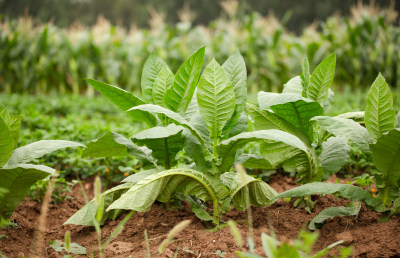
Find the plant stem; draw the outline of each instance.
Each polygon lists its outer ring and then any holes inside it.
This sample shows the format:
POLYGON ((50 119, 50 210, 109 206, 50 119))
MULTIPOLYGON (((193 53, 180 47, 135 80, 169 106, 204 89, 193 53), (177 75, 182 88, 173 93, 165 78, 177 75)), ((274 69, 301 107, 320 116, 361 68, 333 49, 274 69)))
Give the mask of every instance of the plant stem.
POLYGON ((219 208, 218 201, 219 200, 215 199, 213 201, 213 219, 215 224, 216 222, 217 228, 219 225, 219 218, 218 220, 219 214, 219 208))
POLYGON ((102 258, 103 256, 102 240, 101 239, 101 232, 102 231, 98 232, 98 242, 99 254, 99 258, 102 258))

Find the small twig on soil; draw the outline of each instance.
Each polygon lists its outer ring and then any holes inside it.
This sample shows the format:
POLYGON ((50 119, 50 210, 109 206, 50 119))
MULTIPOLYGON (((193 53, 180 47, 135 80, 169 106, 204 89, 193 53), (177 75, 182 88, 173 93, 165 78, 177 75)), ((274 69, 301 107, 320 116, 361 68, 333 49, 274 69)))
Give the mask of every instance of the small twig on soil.
MULTIPOLYGON (((157 239, 163 238, 167 236, 167 234, 163 234, 165 235, 161 235, 153 238, 148 239, 149 243, 151 241, 159 240, 157 239)), ((145 244, 145 242, 144 240, 141 244, 141 245, 145 244)))
POLYGON ((46 221, 48 210, 49 205, 54 188, 56 179, 58 176, 58 174, 54 174, 50 182, 46 191, 46 193, 42 203, 40 215, 39 219, 38 228, 35 234, 34 240, 32 246, 31 252, 33 256, 31 257, 40 257, 40 251, 44 246, 44 239, 43 235, 46 230, 46 221))

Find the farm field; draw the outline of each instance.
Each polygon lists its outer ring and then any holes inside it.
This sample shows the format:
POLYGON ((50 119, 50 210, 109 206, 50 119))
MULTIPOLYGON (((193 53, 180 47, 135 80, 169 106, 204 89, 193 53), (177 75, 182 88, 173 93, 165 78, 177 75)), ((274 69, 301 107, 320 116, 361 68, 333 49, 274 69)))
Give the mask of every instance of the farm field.
POLYGON ((92 28, 80 27, 62 28, 38 22, 26 16, 17 20, 0 19, 0 166, 0 257, 339 257, 400 257, 400 71, 400 29, 396 11, 358 4, 347 18, 337 15, 307 28, 299 35, 290 32, 274 16, 262 17, 255 13, 244 15, 240 20, 227 10, 225 15, 206 26, 181 22, 174 26, 162 23, 149 29, 127 31, 104 20, 92 28))

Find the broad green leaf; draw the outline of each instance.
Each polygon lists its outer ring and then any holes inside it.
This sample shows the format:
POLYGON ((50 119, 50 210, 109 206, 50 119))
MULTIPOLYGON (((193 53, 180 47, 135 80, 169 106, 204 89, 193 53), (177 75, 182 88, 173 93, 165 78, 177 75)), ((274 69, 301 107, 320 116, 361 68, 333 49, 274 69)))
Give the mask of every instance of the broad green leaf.
MULTIPOLYGON (((142 71, 141 82, 141 88, 143 96, 147 103, 153 103, 153 85, 156 79, 163 67, 167 66, 165 62, 159 57, 156 54, 152 53, 147 59, 145 63, 142 71)), ((124 110, 124 111, 134 106, 132 105, 124 110)), ((140 103, 136 105, 144 104, 145 103, 140 103)))
POLYGON ((164 170, 161 169, 159 168, 155 169, 152 169, 141 171, 132 175, 129 176, 122 180, 121 182, 128 183, 137 183, 148 176, 154 174, 158 173, 164 170))
POLYGON ((1 167, 5 164, 6 164, 12 155, 14 148, 14 144, 15 144, 9 128, 3 119, 0 118, 0 167, 1 167))
POLYGON ((346 138, 342 137, 330 137, 328 140, 322 143, 322 151, 320 155, 321 165, 327 175, 331 175, 339 171, 349 160, 349 156, 350 148, 347 142, 348 142, 346 138))
POLYGON ((16 147, 19 140, 20 130, 21 125, 22 117, 21 115, 11 115, 10 118, 10 124, 9 126, 11 135, 12 135, 14 142, 14 148, 16 147))
POLYGON ((328 89, 328 96, 326 101, 323 106, 324 110, 326 110, 330 108, 335 96, 335 93, 330 89, 328 89))
POLYGON ((261 141, 281 142, 301 150, 308 153, 307 148, 302 141, 293 135, 279 130, 271 129, 269 130, 265 130, 250 132, 245 132, 233 137, 223 141, 217 146, 217 152, 220 158, 220 162, 219 167, 220 171, 228 171, 234 163, 237 150, 244 147, 247 143, 255 141, 263 142, 261 141))
MULTIPOLYGON (((118 107, 122 110, 125 111, 135 106, 139 105, 144 104, 144 101, 130 93, 122 89, 115 86, 91 79, 86 79, 86 81, 118 107)), ((136 121, 145 121, 148 125, 153 126, 157 124, 156 118, 150 114, 144 114, 139 111, 135 113, 130 113, 131 117, 136 121)))
POLYGON ((2 119, 4 121, 8 128, 10 128, 11 118, 11 116, 9 112, 5 107, 0 104, 0 119, 2 119))
POLYGON ((243 112, 239 117, 239 118, 229 131, 229 135, 227 136, 231 137, 235 136, 243 132, 247 132, 248 130, 248 118, 245 112, 243 112))
POLYGON ((33 160, 41 157, 54 151, 70 147, 84 147, 84 145, 76 142, 60 140, 42 140, 24 146, 19 148, 15 149, 11 157, 7 163, 6 166, 10 167, 18 164, 22 164, 27 163, 33 160))
POLYGON ((321 211, 319 214, 312 219, 308 227, 311 230, 320 229, 327 219, 334 218, 334 217, 353 216, 358 216, 359 212, 361 208, 361 204, 360 202, 357 202, 353 203, 349 206, 343 207, 345 206, 335 207, 330 207, 321 211))
POLYGON ((0 169, 0 188, 6 189, 8 192, 0 198, 0 217, 8 219, 12 214, 15 209, 19 203, 27 195, 30 188, 34 183, 54 173, 54 169, 46 166, 40 165, 22 164, 12 167, 4 168, 0 169))
POLYGON ((172 193, 176 191, 186 195, 194 196, 204 201, 212 200, 215 201, 221 201, 229 195, 229 191, 216 179, 203 173, 190 169, 176 168, 148 176, 140 181, 131 188, 109 207, 107 210, 118 209, 123 209, 134 210, 142 212, 148 211, 156 200, 163 202, 169 201, 172 193))
POLYGON ((247 72, 245 62, 242 56, 239 51, 237 51, 227 59, 222 66, 227 76, 231 82, 234 89, 235 95, 235 110, 230 120, 228 121, 223 130, 227 136, 231 129, 237 122, 244 109, 247 99, 247 72))
POLYGON ((287 144, 282 142, 275 142, 267 141, 261 144, 261 153, 264 158, 274 167, 281 166, 285 171, 290 172, 296 172, 296 177, 300 178, 299 183, 311 182, 314 181, 319 181, 323 178, 324 173, 320 164, 320 161, 313 148, 308 146, 306 152, 296 147, 287 144))
POLYGON ((243 165, 243 166, 247 168, 260 169, 273 169, 274 167, 265 159, 261 156, 253 154, 242 154, 242 155, 238 157, 237 162, 243 165))
POLYGON ((310 119, 316 116, 320 116, 324 113, 323 109, 319 103, 315 102, 307 102, 303 100, 299 100, 295 102, 289 102, 284 104, 280 104, 271 106, 271 108, 276 115, 284 119, 293 125, 302 132, 307 135, 312 143, 313 137, 313 128, 310 119))
POLYGON ((204 151, 207 155, 211 155, 206 147, 204 140, 201 136, 201 135, 189 122, 180 115, 179 114, 165 108, 156 105, 146 104, 145 105, 141 105, 133 108, 127 111, 128 113, 137 110, 143 111, 144 112, 160 114, 164 115, 169 118, 171 123, 172 122, 183 127, 187 128, 198 140, 200 144, 204 147, 204 151))
POLYGON ((154 82, 153 87, 152 93, 153 97, 153 102, 158 105, 163 106, 164 106, 164 97, 166 92, 172 85, 174 81, 174 75, 166 65, 161 69, 161 70, 158 75, 154 82))
POLYGON ((311 76, 310 80, 310 84, 307 90, 307 97, 312 100, 319 102, 323 106, 327 100, 330 86, 334 76, 336 61, 336 53, 333 53, 326 58, 316 67, 311 76))
POLYGON ((205 47, 202 47, 197 51, 182 64, 176 73, 172 87, 168 89, 164 97, 164 102, 169 109, 176 112, 183 114, 187 110, 188 106, 191 101, 197 85, 201 71, 203 63, 205 51, 205 47))
POLYGON ((366 128, 365 128, 358 123, 350 119, 336 117, 319 116, 311 119, 316 121, 323 129, 336 136, 344 137, 353 143, 358 146, 361 151, 366 153, 369 152, 369 144, 372 140, 366 128))
POLYGON ((335 117, 349 119, 356 121, 354 122, 363 123, 364 123, 365 111, 357 111, 353 112, 348 112, 341 114, 335 117))
POLYGON ((124 156, 131 155, 141 160, 147 160, 155 164, 155 159, 151 156, 151 151, 146 147, 140 147, 136 145, 130 140, 117 133, 109 132, 104 135, 98 139, 88 143, 82 153, 82 157, 94 157, 96 158, 103 157, 124 156))
MULTIPOLYGON (((115 210, 107 212, 105 210, 116 200, 121 197, 121 195, 130 189, 135 183, 126 183, 119 185, 108 190, 101 194, 101 201, 103 202, 103 206, 102 206, 104 210, 102 214, 103 214, 100 224, 102 224, 108 219, 115 219, 119 213, 115 210)), ((71 216, 63 225, 70 224, 89 226, 94 226, 93 222, 96 216, 97 212, 97 207, 95 198, 88 203, 71 216)))
POLYGON ((211 138, 220 136, 225 125, 231 118, 235 109, 235 95, 233 87, 229 79, 220 65, 213 59, 205 69, 200 79, 197 92, 197 98, 200 112, 210 131, 210 136, 211 138))
POLYGON ((383 189, 380 194, 381 194, 385 205, 390 198, 390 190, 395 191, 393 192, 398 193, 398 188, 400 185, 400 129, 393 129, 387 134, 383 135, 379 137, 376 143, 370 145, 373 160, 375 167, 380 171, 377 173, 373 173, 377 181, 378 188, 383 189))
POLYGON ((302 197, 310 195, 319 194, 337 194, 343 197, 352 201, 360 201, 364 202, 367 206, 372 207, 376 210, 380 212, 388 210, 382 206, 380 201, 376 199, 367 191, 359 187, 353 185, 347 184, 339 184, 329 183, 315 182, 313 183, 309 183, 289 190, 284 192, 277 195, 276 198, 281 198, 302 197))
POLYGON ((305 144, 310 145, 311 144, 306 134, 305 134, 289 122, 275 114, 267 110, 260 110, 259 108, 252 104, 247 103, 246 109, 248 113, 253 120, 255 129, 257 130, 261 130, 276 129, 284 131, 294 135, 301 139, 305 144))
POLYGON ((190 121, 191 117, 197 112, 198 112, 197 92, 197 90, 195 90, 195 92, 189 105, 184 115, 183 116, 186 120, 190 121))
POLYGON ((210 133, 209 132, 207 126, 204 121, 198 110, 190 119, 190 123, 197 131, 205 141, 205 145, 203 147, 197 138, 193 134, 188 131, 184 131, 183 135, 184 135, 186 139, 185 144, 185 152, 188 156, 192 158, 196 165, 196 170, 201 171, 212 171, 211 156, 210 152, 211 150, 211 141, 209 138, 210 133))
POLYGON ((309 69, 309 62, 307 56, 305 56, 304 59, 302 69, 302 73, 300 76, 301 79, 302 93, 301 95, 305 97, 307 97, 307 90, 309 86, 310 82, 310 77, 311 77, 309 69))
POLYGON ((270 109, 271 106, 280 104, 284 104, 290 102, 295 102, 299 100, 303 100, 306 102, 311 102, 311 101, 305 98, 304 98, 300 95, 293 93, 278 93, 266 92, 260 91, 258 94, 258 102, 260 109, 261 110, 265 110, 270 109))
POLYGON ((20 129, 22 117, 21 115, 10 115, 10 114, 6 108, 1 105, 0 106, 0 119, 2 119, 10 130, 10 133, 14 141, 14 144, 13 148, 15 148, 17 144, 19 139, 20 129))
POLYGON ((367 103, 365 111, 365 125, 371 137, 375 141, 383 134, 387 132, 395 127, 395 113, 393 109, 393 100, 391 92, 389 87, 385 80, 380 73, 372 85, 367 98, 367 103))
POLYGON ((245 210, 250 204, 259 207, 268 206, 272 204, 275 196, 277 195, 276 191, 266 183, 261 180, 255 178, 247 175, 244 183, 242 181, 238 173, 226 172, 219 177, 223 184, 227 186, 230 190, 231 196, 230 194, 232 204, 236 209, 241 210, 245 210), (248 187, 249 199, 250 203, 248 205, 246 202, 246 194, 245 187, 248 187))
POLYGON ((144 130, 136 134, 132 137, 132 141, 138 145, 141 146, 145 145, 148 148, 152 150, 152 156, 156 158, 163 166, 169 167, 172 165, 176 164, 175 155, 184 148, 184 139, 182 135, 183 127, 171 124, 166 127, 159 126, 144 130))
POLYGON ((296 76, 291 79, 285 84, 283 85, 283 89, 282 93, 288 93, 295 94, 299 96, 302 96, 303 89, 302 85, 302 81, 300 76, 296 76))
POLYGON ((399 111, 396 116, 396 126, 394 127, 399 128, 400 128, 400 111, 399 111))

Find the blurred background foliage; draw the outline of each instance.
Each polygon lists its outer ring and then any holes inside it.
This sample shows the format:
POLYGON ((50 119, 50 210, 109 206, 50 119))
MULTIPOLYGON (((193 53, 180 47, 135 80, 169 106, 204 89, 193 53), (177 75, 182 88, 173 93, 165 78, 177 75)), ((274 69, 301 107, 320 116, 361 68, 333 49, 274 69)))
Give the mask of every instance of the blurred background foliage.
POLYGON ((238 48, 244 56, 248 71, 249 92, 254 93, 260 90, 279 91, 284 83, 301 72, 301 64, 305 53, 309 58, 312 68, 331 52, 337 52, 337 66, 334 83, 338 90, 348 86, 354 89, 367 89, 380 71, 392 87, 400 87, 400 33, 398 12, 399 1, 377 1, 366 4, 361 1, 231 1, 183 1, 69 0, 0 0, 0 92, 31 93, 71 92, 91 95, 95 92, 85 83, 84 78, 95 78, 132 91, 139 91, 142 66, 149 53, 156 52, 170 64, 173 71, 200 46, 207 46, 206 63, 213 56, 221 63, 238 48))
MULTIPOLYGON (((180 21, 179 12, 185 5, 189 6, 194 15, 192 24, 197 25, 201 24, 206 25, 220 17, 223 12, 222 4, 223 0, 175 0, 171 1, 153 0, 116 0, 112 1, 108 0, 0 0, 0 13, 2 13, 10 18, 17 18, 23 15, 28 11, 30 15, 44 22, 54 21, 55 25, 64 27, 69 26, 77 21, 86 25, 92 25, 96 24, 97 18, 100 14, 115 25, 121 25, 128 29, 132 25, 140 27, 149 27, 149 20, 152 16, 149 10, 153 9, 163 14, 166 23, 172 25, 180 21)), ((270 0, 266 1, 258 0, 239 0, 238 4, 239 15, 243 16, 251 13, 255 11, 265 16, 269 14, 274 13, 278 19, 282 19, 289 10, 292 14, 291 19, 287 22, 286 26, 289 30, 301 33, 302 29, 315 21, 324 20, 328 17, 336 13, 346 16, 350 14, 350 7, 359 2, 358 0, 304 0, 300 1, 286 0, 270 0)), ((391 4, 391 0, 375 0, 374 5, 381 7, 387 7, 391 4)), ((394 1, 394 8, 400 11, 400 1, 394 1)), ((369 3, 369 0, 364 0, 363 3, 369 3)))

